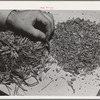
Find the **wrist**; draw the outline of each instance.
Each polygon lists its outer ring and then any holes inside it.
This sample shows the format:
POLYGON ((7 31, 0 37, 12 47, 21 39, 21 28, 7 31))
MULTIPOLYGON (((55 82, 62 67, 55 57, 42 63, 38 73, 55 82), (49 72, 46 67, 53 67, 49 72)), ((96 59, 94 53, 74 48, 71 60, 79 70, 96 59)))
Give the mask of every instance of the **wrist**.
POLYGON ((12 10, 0 10, 0 26, 3 28, 7 27, 6 26, 6 20, 9 14, 12 10))
POLYGON ((13 19, 14 21, 14 19, 16 15, 15 15, 17 11, 16 10, 12 10, 8 15, 6 19, 6 21, 5 25, 8 29, 9 27, 12 22, 13 19))

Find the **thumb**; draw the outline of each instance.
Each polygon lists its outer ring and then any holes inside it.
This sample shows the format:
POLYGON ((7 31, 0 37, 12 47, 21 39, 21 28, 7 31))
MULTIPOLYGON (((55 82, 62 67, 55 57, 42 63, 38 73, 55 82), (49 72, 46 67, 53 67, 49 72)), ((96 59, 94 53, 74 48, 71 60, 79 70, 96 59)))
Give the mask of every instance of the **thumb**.
POLYGON ((26 29, 27 33, 28 33, 35 38, 37 38, 38 40, 38 38, 42 40, 45 40, 46 38, 45 34, 39 30, 35 28, 32 26, 27 30, 26 29))

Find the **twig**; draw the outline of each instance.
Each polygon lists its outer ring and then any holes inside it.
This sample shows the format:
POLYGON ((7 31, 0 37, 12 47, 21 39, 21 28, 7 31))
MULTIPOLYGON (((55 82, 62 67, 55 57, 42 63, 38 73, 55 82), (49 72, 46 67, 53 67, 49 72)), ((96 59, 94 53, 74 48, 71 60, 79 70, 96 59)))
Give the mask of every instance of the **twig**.
POLYGON ((75 89, 73 88, 72 84, 67 81, 68 85, 72 88, 73 92, 73 95, 75 93, 75 89))
POLYGON ((6 87, 9 93, 9 95, 11 95, 10 88, 12 90, 10 87, 5 84, 6 87))
POLYGON ((52 82, 49 82, 46 86, 41 89, 41 92, 43 90, 51 84, 54 80, 50 81, 52 82))
POLYGON ((16 83, 15 85, 14 94, 12 95, 16 95, 16 83))
POLYGON ((6 45, 11 48, 13 47, 11 45, 7 43, 3 40, 0 39, 0 42, 5 45, 6 45))

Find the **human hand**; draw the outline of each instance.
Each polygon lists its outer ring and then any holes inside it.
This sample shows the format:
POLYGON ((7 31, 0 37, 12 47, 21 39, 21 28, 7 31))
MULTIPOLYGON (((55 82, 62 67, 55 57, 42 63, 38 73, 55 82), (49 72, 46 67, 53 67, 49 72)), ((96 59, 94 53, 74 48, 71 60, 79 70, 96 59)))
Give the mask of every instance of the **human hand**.
POLYGON ((48 39, 49 41, 52 34, 54 31, 54 20, 52 14, 45 12, 44 12, 37 10, 27 10, 19 11, 13 10, 9 15, 6 22, 8 28, 11 28, 9 29, 16 31, 14 32, 19 32, 28 37, 30 36, 33 40, 45 40, 48 39))

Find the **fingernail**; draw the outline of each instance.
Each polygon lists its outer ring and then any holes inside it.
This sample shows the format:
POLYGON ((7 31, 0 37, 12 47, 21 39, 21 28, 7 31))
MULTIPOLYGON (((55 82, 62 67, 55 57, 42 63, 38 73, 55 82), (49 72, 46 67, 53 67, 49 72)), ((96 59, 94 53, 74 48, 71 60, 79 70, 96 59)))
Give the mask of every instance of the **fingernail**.
POLYGON ((41 38, 44 39, 47 37, 45 35, 41 35, 41 38))

